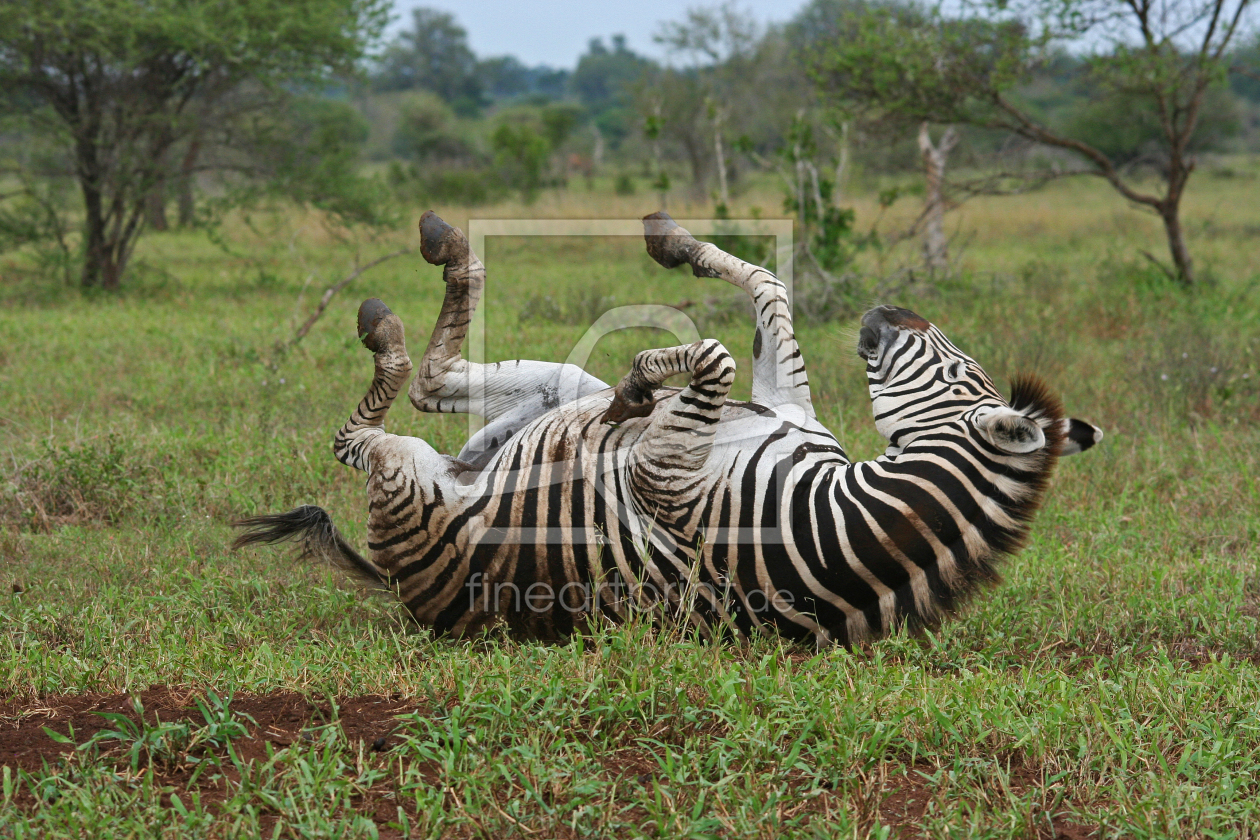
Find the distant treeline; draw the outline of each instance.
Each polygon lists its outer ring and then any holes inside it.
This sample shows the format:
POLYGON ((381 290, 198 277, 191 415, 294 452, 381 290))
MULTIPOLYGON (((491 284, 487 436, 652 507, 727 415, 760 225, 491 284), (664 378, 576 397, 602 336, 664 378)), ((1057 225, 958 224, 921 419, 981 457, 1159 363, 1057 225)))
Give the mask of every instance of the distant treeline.
POLYGON ((786 24, 763 28, 733 4, 692 8, 656 30, 667 62, 640 55, 619 35, 592 38, 573 70, 526 66, 511 56, 477 57, 455 16, 426 8, 415 10, 409 29, 382 45, 390 0, 44 0, 0 5, 0 252, 20 252, 48 275, 116 289, 142 231, 213 224, 230 210, 274 200, 297 201, 339 224, 391 225, 417 201, 471 205, 567 186, 651 193, 654 207, 683 192, 725 214, 754 171, 781 185, 783 211, 795 216, 804 264, 838 283, 857 249, 888 242, 856 234, 845 193, 855 177, 917 171, 924 177, 893 179, 878 196, 885 207, 907 193, 923 199, 920 218, 897 238, 923 237, 923 263, 932 272, 949 270, 941 216, 973 195, 1024 192, 1051 178, 1078 175, 1103 178, 1126 200, 1159 214, 1168 237, 1171 277, 1193 284, 1193 264, 1178 212, 1187 181, 1209 154, 1260 151, 1260 49, 1251 0, 1185 0, 1164 5, 1111 0, 976 0, 961 17, 909 0, 813 0, 786 24))
MULTIPOLYGON (((814 0, 787 24, 761 29, 730 5, 691 12, 684 21, 662 23, 657 37, 672 57, 667 65, 633 51, 622 35, 592 38, 574 70, 527 66, 510 56, 480 58, 468 47, 467 34, 453 15, 430 9, 415 9, 412 25, 388 46, 354 99, 373 125, 368 156, 415 165, 394 170, 422 178, 439 196, 469 202, 492 200, 513 187, 531 195, 542 186, 560 186, 575 176, 609 175, 625 190, 667 185, 688 190, 694 198, 729 191, 748 170, 780 167, 785 148, 801 140, 802 122, 810 123, 809 143, 830 147, 821 156, 854 171, 877 173, 907 171, 921 167, 915 123, 857 108, 847 115, 819 94, 817 53, 837 31, 837 22, 857 9, 902 5, 851 0, 814 0), (473 174, 496 168, 500 177, 484 184, 473 174)), ((1099 98, 1090 57, 1055 44, 1029 66, 1012 94, 1036 119, 1101 150, 1121 165, 1141 163, 1158 143, 1158 113, 1149 112, 1143 102, 1099 98)), ((1254 152, 1260 149, 1260 46, 1259 37, 1230 51, 1227 82, 1209 90, 1192 140, 1197 152, 1254 152)), ((955 166, 1009 165, 1013 144, 1021 157, 1052 154, 1015 141, 1008 131, 962 126, 966 141, 958 144, 955 166)))

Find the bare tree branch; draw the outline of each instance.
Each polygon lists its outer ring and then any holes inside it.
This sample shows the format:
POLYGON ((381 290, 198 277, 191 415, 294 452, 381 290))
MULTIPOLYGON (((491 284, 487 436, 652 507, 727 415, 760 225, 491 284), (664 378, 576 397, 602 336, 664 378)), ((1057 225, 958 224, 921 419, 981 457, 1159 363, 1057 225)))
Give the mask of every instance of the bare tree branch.
POLYGON ((403 248, 380 257, 356 269, 345 278, 325 290, 317 307, 283 348, 286 352, 301 341, 323 314, 334 296, 367 271, 389 260, 412 252, 412 248, 403 248))

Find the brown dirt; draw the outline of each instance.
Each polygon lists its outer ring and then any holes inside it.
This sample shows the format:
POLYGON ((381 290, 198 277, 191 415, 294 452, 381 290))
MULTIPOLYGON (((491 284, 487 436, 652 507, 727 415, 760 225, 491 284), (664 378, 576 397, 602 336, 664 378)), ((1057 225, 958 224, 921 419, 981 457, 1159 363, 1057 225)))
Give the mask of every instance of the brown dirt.
MULTIPOLYGON (((1182 663, 1192 669, 1200 669, 1227 656, 1236 661, 1248 662, 1260 667, 1260 641, 1249 650, 1238 649, 1230 650, 1222 646, 1208 646, 1190 637, 1161 643, 1163 651, 1171 661, 1182 663)), ((1119 646, 1112 640, 1101 635, 1088 645, 1058 644, 1045 651, 1047 655, 1061 662, 1064 670, 1074 673, 1094 667, 1099 660, 1108 660, 1115 656, 1119 646)), ((1150 644, 1148 653, 1155 656, 1157 648, 1150 644)))
MULTIPOLYGON (((89 694, 49 697, 28 705, 0 704, 0 763, 31 772, 39 769, 45 761, 51 766, 74 750, 72 746, 57 743, 44 732, 45 727, 66 736, 73 727, 73 740, 81 744, 112 724, 97 713, 119 713, 138 721, 130 694, 89 694)), ((276 692, 265 695, 241 694, 232 698, 231 710, 250 717, 257 724, 249 727, 249 737, 235 741, 238 756, 247 761, 266 759, 268 743, 275 749, 286 747, 302 737, 307 729, 334 721, 332 704, 293 692, 276 692)), ((399 741, 393 736, 396 715, 417 711, 415 701, 369 695, 336 699, 336 719, 350 742, 365 741, 376 750, 389 749, 399 741)), ((203 693, 156 686, 136 694, 149 721, 205 723, 195 701, 203 693)))
MULTIPOLYGON (((920 770, 913 770, 887 781, 884 796, 879 809, 881 822, 894 828, 894 836, 904 839, 926 837, 918 828, 933 800, 939 798, 940 792, 924 777, 931 769, 925 766, 920 770)), ((1099 826, 1080 825, 1062 814, 1051 811, 1044 800, 1049 797, 1050 791, 1043 788, 1044 783, 1040 772, 1018 763, 1012 763, 1009 774, 1011 792, 1020 797, 1035 789, 1042 789, 1043 802, 1034 816, 1036 820, 1036 840, 1090 840, 1103 837, 1099 826)))
MULTIPOLYGON (((233 740, 233 749, 243 762, 266 761, 269 747, 274 752, 308 736, 311 728, 335 722, 340 726, 353 749, 361 742, 364 748, 374 751, 388 750, 398 744, 396 715, 427 711, 413 700, 371 695, 335 699, 335 717, 333 703, 282 690, 265 695, 241 694, 232 698, 231 711, 253 718, 246 736, 233 740)), ((67 737, 73 727, 73 741, 81 744, 101 730, 115 726, 97 713, 118 713, 138 722, 130 694, 88 694, 48 697, 30 704, 0 704, 0 764, 35 773, 46 764, 54 768, 74 751, 74 746, 55 742, 45 731, 45 727, 67 737)), ((150 723, 160 720, 167 723, 187 721, 204 726, 204 716, 194 703, 202 692, 157 686, 136 694, 150 723)), ((240 782, 239 775, 229 762, 223 762, 221 780, 198 779, 194 787, 203 804, 212 806, 228 798, 229 786, 240 782)), ((400 838, 401 834, 384 826, 397 818, 396 806, 384 788, 371 801, 357 802, 359 813, 371 814, 382 828, 381 840, 400 838)), ((175 767, 154 766, 155 785, 187 799, 192 785, 193 767, 182 763, 175 767)), ((30 788, 22 787, 15 803, 19 808, 31 809, 37 806, 30 788)), ((109 742, 101 746, 103 752, 109 749, 109 742)))
MULTIPOLYGON (((398 715, 433 711, 415 700, 374 695, 328 699, 312 698, 289 690, 262 695, 243 693, 232 697, 231 710, 252 719, 247 736, 234 740, 235 753, 245 762, 266 761, 268 750, 277 751, 309 736, 310 728, 337 723, 353 749, 385 751, 402 742, 396 733, 398 715)), ((30 703, 0 704, 0 764, 34 773, 67 759, 75 748, 50 739, 44 728, 72 737, 80 744, 101 730, 115 726, 97 713, 118 713, 138 721, 131 694, 88 694, 47 697, 30 703)), ((941 795, 919 770, 928 771, 926 765, 892 776, 867 779, 861 802, 853 803, 851 794, 835 793, 805 774, 793 774, 789 782, 798 800, 783 816, 808 812, 825 821, 829 814, 860 808, 866 820, 893 826, 896 838, 922 837, 919 827, 931 801, 941 795)), ((197 690, 156 686, 137 694, 148 721, 205 723, 194 701, 203 695, 197 690)), ((611 751, 603 763, 608 776, 649 787, 659 767, 654 755, 635 746, 611 751)), ((354 802, 355 811, 373 818, 385 840, 402 836, 387 824, 398 819, 391 783, 382 783, 354 802)), ((1081 825, 1054 814, 1037 833, 1038 840, 1084 840, 1101 836, 1098 828, 1081 825)), ((191 766, 154 767, 155 783, 188 800, 191 766)), ((204 777, 194 784, 203 804, 223 802, 238 777, 225 761, 222 770, 227 779, 208 783, 204 777)), ((1010 775, 1013 792, 1024 794, 1043 785, 1039 772, 1013 763, 1010 775)), ((28 788, 23 788, 16 805, 27 810, 37 806, 28 788)), ((647 813, 628 801, 622 815, 631 819, 647 813)), ((438 768, 432 768, 433 783, 440 784, 438 768)))

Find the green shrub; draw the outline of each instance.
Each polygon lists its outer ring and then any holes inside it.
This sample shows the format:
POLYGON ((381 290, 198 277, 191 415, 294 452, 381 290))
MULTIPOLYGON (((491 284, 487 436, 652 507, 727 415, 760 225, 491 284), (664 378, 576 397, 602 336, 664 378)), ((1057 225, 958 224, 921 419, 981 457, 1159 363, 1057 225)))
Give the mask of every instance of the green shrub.
POLYGON ((154 467, 139 461, 128 441, 112 433, 104 441, 70 446, 46 444, 43 456, 17 471, 10 481, 4 498, 0 500, 0 518, 21 521, 33 530, 50 531, 53 525, 80 524, 91 522, 115 523, 145 500, 151 498, 156 471, 154 467))

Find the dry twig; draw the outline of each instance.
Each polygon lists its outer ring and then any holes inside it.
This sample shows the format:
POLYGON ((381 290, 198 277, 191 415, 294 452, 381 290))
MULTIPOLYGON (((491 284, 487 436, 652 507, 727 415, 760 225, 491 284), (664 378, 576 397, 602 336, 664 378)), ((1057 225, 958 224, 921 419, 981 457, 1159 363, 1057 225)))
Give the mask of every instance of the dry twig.
POLYGON ((334 296, 367 271, 372 268, 391 259, 411 253, 412 248, 403 248, 378 258, 356 269, 345 278, 325 290, 316 309, 296 332, 293 338, 286 344, 284 349, 290 349, 298 343, 304 337, 323 314, 334 296))

